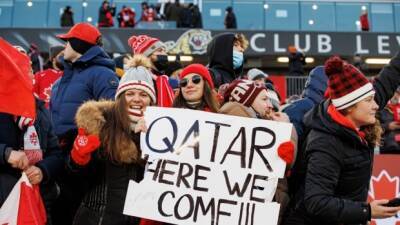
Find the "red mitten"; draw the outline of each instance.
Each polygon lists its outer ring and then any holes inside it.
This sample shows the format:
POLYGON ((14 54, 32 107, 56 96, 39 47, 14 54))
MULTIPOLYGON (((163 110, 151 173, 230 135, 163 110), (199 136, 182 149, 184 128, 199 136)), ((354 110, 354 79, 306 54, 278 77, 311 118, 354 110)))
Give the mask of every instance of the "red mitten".
POLYGON ((161 225, 165 224, 163 222, 155 221, 149 219, 141 218, 140 220, 140 224, 138 225, 161 225))
POLYGON ((287 141, 280 144, 278 148, 278 153, 279 157, 283 159, 287 164, 291 164, 293 162, 294 156, 294 145, 291 141, 287 141))
POLYGON ((73 148, 71 152, 71 157, 73 161, 79 165, 83 166, 87 164, 90 161, 91 157, 91 153, 97 149, 100 145, 100 141, 97 135, 87 135, 85 129, 83 128, 79 128, 77 137, 75 139, 73 148))

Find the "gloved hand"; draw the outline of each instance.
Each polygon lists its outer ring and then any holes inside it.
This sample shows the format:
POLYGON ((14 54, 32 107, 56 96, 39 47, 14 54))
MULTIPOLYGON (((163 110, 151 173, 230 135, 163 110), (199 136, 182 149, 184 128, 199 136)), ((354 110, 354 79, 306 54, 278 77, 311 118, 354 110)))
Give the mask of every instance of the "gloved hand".
POLYGON ((293 143, 291 141, 287 141, 280 144, 278 148, 278 153, 279 157, 283 159, 287 164, 291 164, 293 162, 294 158, 294 151, 295 147, 293 143))
POLYGON ((100 141, 98 136, 94 135, 87 135, 85 129, 83 128, 79 128, 77 137, 75 139, 72 151, 71 152, 71 157, 73 161, 79 165, 83 166, 87 164, 90 161, 91 157, 91 153, 97 149, 100 145, 100 141))

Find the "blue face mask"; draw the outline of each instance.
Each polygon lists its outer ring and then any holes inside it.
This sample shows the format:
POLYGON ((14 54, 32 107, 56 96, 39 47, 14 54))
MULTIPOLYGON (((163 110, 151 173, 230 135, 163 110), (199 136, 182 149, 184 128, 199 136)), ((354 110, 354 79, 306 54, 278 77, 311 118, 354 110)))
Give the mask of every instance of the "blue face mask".
POLYGON ((243 53, 235 50, 233 50, 233 68, 236 69, 240 68, 242 66, 243 62, 243 53))

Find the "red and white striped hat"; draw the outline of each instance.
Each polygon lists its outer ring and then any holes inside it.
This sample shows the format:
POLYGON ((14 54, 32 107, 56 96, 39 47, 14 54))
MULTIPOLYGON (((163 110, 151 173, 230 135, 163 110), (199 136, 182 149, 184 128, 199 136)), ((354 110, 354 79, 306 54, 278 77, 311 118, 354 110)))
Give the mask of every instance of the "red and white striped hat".
POLYGON ((156 95, 155 91, 152 77, 152 73, 149 70, 142 66, 137 66, 139 67, 133 67, 128 69, 122 77, 119 83, 119 84, 115 97, 115 99, 117 99, 119 95, 128 90, 132 89, 136 89, 141 90, 145 92, 149 95, 151 99, 154 104, 156 103, 156 95))
POLYGON ((148 57, 159 48, 165 48, 165 47, 164 43, 159 40, 158 38, 154 38, 146 35, 141 35, 137 36, 133 36, 128 39, 128 43, 129 45, 132 49, 133 54, 142 54, 147 57, 148 57))

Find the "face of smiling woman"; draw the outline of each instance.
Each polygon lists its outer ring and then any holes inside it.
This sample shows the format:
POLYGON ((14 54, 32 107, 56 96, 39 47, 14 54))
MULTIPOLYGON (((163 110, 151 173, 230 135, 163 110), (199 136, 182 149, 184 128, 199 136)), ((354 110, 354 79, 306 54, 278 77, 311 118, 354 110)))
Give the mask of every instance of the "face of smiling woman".
POLYGON ((197 102, 201 100, 203 96, 204 92, 204 81, 202 77, 200 75, 192 73, 186 76, 182 79, 181 83, 181 89, 183 97, 187 102, 197 102), (182 84, 185 84, 184 87, 182 84))
POLYGON ((150 97, 145 91, 136 89, 130 89, 125 92, 125 98, 127 105, 127 111, 130 112, 135 112, 135 114, 139 115, 143 115, 144 112, 147 106, 151 105, 151 99, 150 97))

